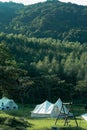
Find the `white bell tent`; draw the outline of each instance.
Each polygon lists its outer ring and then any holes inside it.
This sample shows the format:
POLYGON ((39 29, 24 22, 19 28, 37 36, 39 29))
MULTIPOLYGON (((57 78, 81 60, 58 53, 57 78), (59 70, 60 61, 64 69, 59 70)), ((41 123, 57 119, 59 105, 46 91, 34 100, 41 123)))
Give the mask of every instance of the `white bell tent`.
POLYGON ((31 117, 52 117, 50 118, 55 117, 59 116, 57 115, 61 113, 64 115, 66 112, 67 113, 70 111, 64 106, 65 113, 64 114, 64 112, 62 108, 61 110, 62 106, 62 102, 60 98, 59 98, 54 105, 53 103, 52 103, 46 100, 46 101, 41 104, 37 105, 36 105, 35 109, 31 112, 31 117))
POLYGON ((18 105, 14 102, 14 100, 6 98, 7 97, 2 97, 4 98, 0 99, 0 110, 9 110, 18 109, 18 105))
POLYGON ((31 112, 31 117, 56 117, 58 111, 56 110, 58 110, 56 106, 54 106, 54 104, 46 100, 46 101, 41 104, 37 105, 36 105, 35 109, 31 112))

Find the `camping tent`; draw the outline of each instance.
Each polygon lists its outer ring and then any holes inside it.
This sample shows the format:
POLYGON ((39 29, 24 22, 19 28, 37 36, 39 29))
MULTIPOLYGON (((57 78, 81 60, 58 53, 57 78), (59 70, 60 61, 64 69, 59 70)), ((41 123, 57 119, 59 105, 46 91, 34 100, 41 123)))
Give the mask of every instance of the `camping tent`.
POLYGON ((16 103, 15 104, 14 100, 6 98, 7 97, 2 97, 4 98, 0 99, 0 110, 7 110, 18 109, 18 107, 16 103))
POLYGON ((31 117, 56 117, 58 112, 58 108, 52 103, 46 100, 46 101, 41 104, 37 105, 36 105, 35 109, 31 112, 31 117))
POLYGON ((53 103, 52 103, 46 100, 46 101, 41 104, 37 105, 36 105, 35 109, 31 112, 31 117, 57 117, 61 112, 61 116, 62 114, 64 118, 64 114, 69 114, 68 113, 69 111, 65 106, 63 107, 65 111, 65 113, 64 112, 62 108, 61 110, 62 106, 62 102, 60 98, 59 98, 54 105, 53 103))
POLYGON ((58 108, 59 111, 58 116, 60 113, 60 117, 64 116, 62 117, 66 116, 64 115, 73 116, 73 113, 70 112, 69 108, 66 107, 68 106, 64 105, 66 104, 70 105, 67 103, 63 104, 65 103, 63 103, 60 98, 55 102, 55 104, 58 108))
POLYGON ((82 118, 87 121, 87 113, 80 116, 82 117, 82 118))
POLYGON ((63 103, 60 98, 55 102, 55 105, 58 107, 60 114, 69 114, 69 111, 67 107, 66 109, 66 107, 63 103))

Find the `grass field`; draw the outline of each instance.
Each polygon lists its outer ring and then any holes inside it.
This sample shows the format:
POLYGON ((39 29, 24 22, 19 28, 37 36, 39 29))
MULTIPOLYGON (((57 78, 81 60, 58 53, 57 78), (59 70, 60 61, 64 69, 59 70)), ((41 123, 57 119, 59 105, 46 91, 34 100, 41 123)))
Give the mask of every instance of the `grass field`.
MULTIPOLYGON (((55 120, 57 119, 53 118, 32 118, 30 117, 30 113, 33 109, 35 107, 33 107, 29 105, 21 106, 19 104, 19 110, 9 111, 0 111, 0 128, 4 128, 4 130, 52 130, 52 129, 55 125, 55 120)), ((59 130, 87 130, 87 123, 86 121, 82 119, 80 115, 84 113, 85 113, 83 105, 75 105, 74 107, 73 105, 73 110, 75 114, 77 114, 76 118, 78 123, 78 127, 77 127, 74 119, 73 118, 69 119, 69 124, 64 126, 64 120, 62 119, 58 119, 57 122, 56 126, 58 129, 59 130)))

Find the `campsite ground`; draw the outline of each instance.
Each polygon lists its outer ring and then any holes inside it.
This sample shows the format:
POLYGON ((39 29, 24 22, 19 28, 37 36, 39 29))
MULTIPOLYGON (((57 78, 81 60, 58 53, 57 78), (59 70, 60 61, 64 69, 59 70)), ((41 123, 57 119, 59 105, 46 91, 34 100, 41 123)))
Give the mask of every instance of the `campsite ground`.
MULTIPOLYGON (((4 128, 4 130, 17 130, 19 127, 19 130, 26 130, 24 129, 29 130, 52 130, 53 125, 54 127, 55 121, 57 119, 53 118, 54 119, 48 118, 38 118, 40 119, 35 118, 31 118, 30 116, 30 112, 33 110, 34 106, 26 105, 23 106, 19 105, 19 110, 11 111, 0 111, 0 128, 4 128), (4 119, 4 123, 3 121, 4 119)), ((58 126, 59 130, 87 130, 87 122, 84 120, 79 116, 77 116, 78 126, 79 126, 77 129, 76 125, 75 120, 71 119, 69 121, 69 125, 65 126, 64 125, 64 120, 59 119, 57 122, 56 126, 57 128, 58 126)), ((84 108, 84 106, 82 105, 77 105, 73 106, 74 109, 73 110, 75 114, 80 115, 84 113, 85 113, 84 108)))

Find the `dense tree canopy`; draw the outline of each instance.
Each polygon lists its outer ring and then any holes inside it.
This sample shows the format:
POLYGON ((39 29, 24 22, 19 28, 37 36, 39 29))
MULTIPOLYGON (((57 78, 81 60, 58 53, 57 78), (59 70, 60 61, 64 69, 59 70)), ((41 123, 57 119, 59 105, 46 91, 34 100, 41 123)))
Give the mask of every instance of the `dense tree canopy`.
POLYGON ((81 6, 74 4, 68 3, 64 3, 57 1, 45 1, 47 2, 39 3, 27 6, 23 6, 22 4, 18 4, 10 2, 11 3, 1 3, 0 1, 0 31, 11 33, 20 34, 20 33, 29 37, 45 38, 51 37, 57 39, 69 41, 74 41, 74 42, 78 41, 82 43, 87 42, 87 6, 81 6))
MULTIPOLYGON (((87 45, 86 43, 82 44, 78 42, 74 42, 62 41, 50 38, 29 38, 24 35, 20 34, 17 34, 19 35, 1 33, 0 37, 0 41, 2 44, 3 40, 3 36, 4 38, 4 42, 6 46, 14 57, 11 62, 16 65, 16 63, 17 63, 19 67, 27 72, 26 76, 20 77, 18 79, 21 86, 19 88, 21 89, 17 89, 17 91, 21 90, 20 93, 21 97, 23 97, 22 101, 34 103, 39 102, 45 99, 54 100, 58 98, 59 97, 66 99, 64 100, 69 100, 72 98, 74 99, 75 96, 79 97, 78 94, 81 93, 85 95, 83 99, 83 101, 85 101, 87 94, 87 45), (27 98, 26 99, 26 100, 23 99, 27 98)), ((3 60, 2 56, 8 59, 8 56, 4 48, 2 52, 0 49, 1 56, 0 54, 1 64, 2 66, 2 64, 6 65, 6 63, 9 63, 8 60, 3 61, 3 60)), ((11 69, 12 75, 11 74, 11 72, 8 78, 15 78, 11 76, 15 76, 14 75, 12 70, 11 69)), ((0 69, 3 70, 3 68, 0 69)))
POLYGON ((10 52, 9 48, 7 46, 4 42, 1 42, 0 45, 0 96, 5 96, 10 97, 14 96, 15 92, 19 90, 20 88, 20 87, 18 83, 18 79, 26 73, 26 71, 25 71, 18 67, 18 66, 13 56, 10 52))
POLYGON ((51 1, 49 0, 48 1, 27 6, 11 2, 5 3, 0 2, 0 96, 7 96, 12 97, 23 103, 32 103, 41 102, 46 99, 52 100, 56 100, 59 97, 65 100, 81 101, 79 97, 83 97, 82 102, 85 102, 87 99, 87 6, 80 6, 75 4, 67 3, 63 3, 56 0, 51 1))

